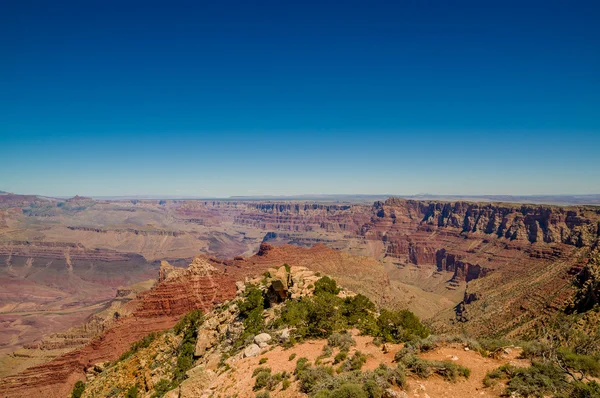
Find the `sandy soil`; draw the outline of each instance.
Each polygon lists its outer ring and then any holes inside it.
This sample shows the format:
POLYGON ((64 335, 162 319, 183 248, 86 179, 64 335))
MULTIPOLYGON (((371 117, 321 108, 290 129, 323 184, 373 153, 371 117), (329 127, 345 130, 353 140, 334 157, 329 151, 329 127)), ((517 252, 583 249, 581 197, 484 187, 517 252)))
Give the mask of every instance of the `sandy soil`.
MULTIPOLYGON (((509 362, 518 366, 530 366, 527 361, 516 359, 521 351, 515 350, 501 359, 484 358, 475 351, 465 351, 462 345, 452 345, 419 355, 423 358, 435 360, 449 360, 453 357, 459 357, 455 362, 471 369, 471 377, 467 380, 462 379, 455 383, 450 383, 437 376, 433 376, 427 379, 421 379, 408 376, 408 387, 406 392, 410 398, 434 398, 499 397, 503 387, 499 385, 493 388, 484 388, 482 381, 487 372, 509 362)), ((259 366, 267 366, 271 368, 273 374, 284 371, 293 372, 297 360, 302 357, 308 358, 312 363, 322 354, 323 348, 326 344, 326 340, 317 340, 297 345, 289 349, 284 349, 280 346, 265 351, 257 357, 229 361, 232 370, 219 375, 213 386, 217 397, 237 396, 242 397, 253 396, 251 392, 255 380, 252 376, 252 372, 259 366), (262 365, 258 364, 261 358, 266 358, 267 362, 262 365), (293 360, 288 360, 292 354, 297 354, 293 360)), ((354 335, 357 345, 351 349, 350 356, 356 349, 367 355, 368 359, 362 370, 371 370, 383 363, 391 367, 397 366, 393 362, 394 355, 403 345, 387 344, 387 352, 383 352, 382 346, 378 347, 373 344, 371 337, 354 335)), ((298 385, 293 381, 291 387, 283 392, 280 387, 270 393, 272 397, 306 397, 306 395, 298 391, 298 385)), ((330 363, 338 350, 336 349, 331 357, 321 361, 324 365, 330 363)))

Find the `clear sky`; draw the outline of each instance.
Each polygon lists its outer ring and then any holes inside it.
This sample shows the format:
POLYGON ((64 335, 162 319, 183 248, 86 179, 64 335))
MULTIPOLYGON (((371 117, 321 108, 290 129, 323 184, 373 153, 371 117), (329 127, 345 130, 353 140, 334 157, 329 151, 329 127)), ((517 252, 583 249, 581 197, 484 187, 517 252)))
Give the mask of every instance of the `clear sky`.
POLYGON ((599 1, 314 1, 118 1, 114 0, 42 1, 10 0, 2 2, 0 23, 0 190, 51 195, 108 195, 159 194, 211 196, 318 193, 467 194, 523 194, 600 193, 600 7, 599 1))

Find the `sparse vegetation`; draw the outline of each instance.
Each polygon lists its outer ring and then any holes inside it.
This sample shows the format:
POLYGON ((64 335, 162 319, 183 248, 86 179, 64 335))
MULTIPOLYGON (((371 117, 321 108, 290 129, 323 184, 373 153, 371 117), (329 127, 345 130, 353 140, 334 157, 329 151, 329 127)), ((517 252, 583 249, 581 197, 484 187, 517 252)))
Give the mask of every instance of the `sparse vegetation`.
POLYGON ((71 398, 80 398, 85 390, 85 384, 81 381, 77 381, 74 386, 71 394, 71 398))
POLYGON ((345 360, 346 360, 348 353, 347 351, 340 351, 334 358, 334 364, 337 364, 345 360))
MULTIPOLYGON (((300 384, 300 390, 314 397, 382 397, 383 391, 393 385, 405 388, 406 382, 404 373, 401 368, 392 369, 382 364, 378 368, 373 371, 363 372, 357 369, 353 369, 334 374, 332 367, 322 366, 311 367, 309 363, 303 361, 300 367, 297 366, 297 378, 300 384)), ((362 366, 362 355, 358 352, 359 363, 358 367, 362 366)))
POLYGON ((238 304, 240 313, 239 317, 243 319, 244 331, 235 344, 236 349, 240 347, 245 343, 247 339, 256 335, 263 331, 265 325, 263 320, 262 313, 266 306, 265 303, 266 301, 261 290, 256 285, 248 285, 246 288, 244 300, 238 304))
POLYGON ((255 383, 253 387, 254 392, 265 388, 270 391, 274 390, 278 384, 282 382, 287 380, 287 387, 289 387, 289 376, 286 372, 273 374, 271 373, 271 369, 267 367, 259 367, 254 370, 252 375, 255 379, 255 383))
POLYGON ((175 326, 174 331, 178 334, 183 333, 183 338, 179 347, 176 365, 174 371, 173 388, 185 379, 185 372, 193 367, 193 359, 199 326, 203 323, 204 317, 201 310, 196 310, 189 313, 175 326))
POLYGON ((137 398, 138 394, 138 387, 136 384, 128 389, 126 393, 125 398, 137 398))
POLYGON ((508 364, 500 367, 486 374, 483 382, 486 387, 490 387, 496 384, 500 381, 506 381, 507 383, 505 394, 527 397, 543 397, 550 396, 560 398, 600 398, 600 386, 597 382, 593 381, 584 382, 580 380, 570 380, 565 371, 555 364, 547 360, 545 361, 534 361, 530 367, 519 368, 508 364))
POLYGON ((386 341, 397 343, 404 342, 417 338, 425 338, 430 334, 429 330, 419 321, 418 317, 408 310, 394 311, 390 311, 383 309, 380 314, 377 320, 378 334, 380 336, 386 341))
POLYGON ((352 337, 350 333, 344 331, 341 333, 333 333, 328 339, 328 346, 332 347, 336 347, 340 349, 340 351, 349 351, 350 347, 356 345, 355 341, 352 337))
POLYGON ((119 359, 120 361, 127 359, 140 350, 148 347, 153 343, 160 334, 158 333, 152 332, 140 340, 132 344, 129 350, 122 354, 119 359))
POLYGON ((450 361, 435 361, 422 359, 416 356, 410 347, 406 347, 395 355, 395 359, 407 369, 417 376, 423 378, 427 378, 434 374, 438 374, 448 381, 455 382, 459 377, 470 378, 470 369, 454 363, 450 361))
POLYGON ((340 291, 335 280, 326 276, 324 276, 318 280, 315 284, 314 289, 314 294, 317 295, 328 294, 337 295, 340 291))
POLYGON ((412 312, 406 310, 396 311, 382 310, 380 315, 376 318, 375 306, 366 296, 358 295, 343 299, 337 296, 340 290, 334 280, 328 277, 322 277, 315 284, 315 293, 313 297, 303 297, 298 300, 288 300, 282 309, 279 317, 269 326, 276 329, 287 325, 295 328, 296 337, 300 339, 307 338, 324 338, 353 327, 359 328, 363 334, 381 337, 384 341, 401 342, 420 337, 426 337, 430 334, 427 329, 412 312))
POLYGON ((271 368, 268 367, 264 367, 260 366, 256 368, 253 371, 252 377, 256 377, 259 373, 263 372, 267 372, 270 374, 271 372, 271 368))
POLYGON ((152 396, 152 398, 160 398, 164 396, 171 388, 171 381, 170 381, 166 379, 160 379, 159 382, 154 385, 154 392, 152 396))

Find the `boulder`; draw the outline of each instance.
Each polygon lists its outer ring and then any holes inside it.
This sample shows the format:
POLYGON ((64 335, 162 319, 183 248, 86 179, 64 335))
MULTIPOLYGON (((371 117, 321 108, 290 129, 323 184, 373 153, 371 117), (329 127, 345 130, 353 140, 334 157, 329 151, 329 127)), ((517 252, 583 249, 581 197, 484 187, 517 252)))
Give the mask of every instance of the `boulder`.
POLYGON ((213 330, 201 329, 198 333, 194 356, 198 357, 204 355, 206 351, 210 348, 216 343, 217 339, 217 333, 213 330))
POLYGON ((276 299, 274 301, 280 302, 286 299, 288 294, 287 283, 279 279, 274 279, 271 281, 271 285, 269 289, 269 296, 274 296, 272 297, 276 299))
POLYGON ((169 391, 163 395, 163 398, 179 398, 180 396, 180 388, 176 388, 174 389, 169 391))
POLYGON ((202 376, 204 373, 206 371, 204 366, 202 365, 198 365, 200 366, 196 366, 186 372, 187 379, 188 378, 193 378, 202 376))
POLYGON ((236 284, 236 293, 240 295, 244 293, 245 291, 246 286, 244 282, 241 281, 237 281, 236 284))
POLYGON ((195 372, 193 376, 183 381, 180 386, 179 393, 179 398, 187 398, 198 397, 202 396, 204 391, 210 387, 212 381, 216 378, 216 374, 210 370, 201 371, 195 372))
POLYGON ((261 348, 256 344, 250 344, 244 351, 244 357, 253 357, 258 356, 261 352, 261 348))
POLYGON ((257 345, 261 346, 261 344, 264 344, 265 346, 269 343, 271 342, 272 338, 269 334, 265 333, 262 333, 256 336, 255 335, 254 341, 257 345))
POLYGON ((282 342, 288 341, 290 338, 290 332, 288 328, 286 328, 282 330, 279 337, 282 342))

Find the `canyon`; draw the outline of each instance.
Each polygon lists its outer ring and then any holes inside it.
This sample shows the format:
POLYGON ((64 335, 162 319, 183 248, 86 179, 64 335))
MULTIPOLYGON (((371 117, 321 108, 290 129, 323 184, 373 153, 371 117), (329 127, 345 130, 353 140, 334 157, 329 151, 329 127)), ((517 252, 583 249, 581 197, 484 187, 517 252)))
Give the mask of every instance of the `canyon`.
POLYGON ((337 203, 216 200, 99 200, 77 197, 68 200, 18 195, 0 195, 0 258, 2 262, 0 308, 0 390, 3 396, 21 396, 26 393, 65 394, 91 363, 115 359, 135 341, 149 333, 171 327, 184 313, 197 308, 208 310, 235 294, 235 281, 263 273, 267 268, 285 263, 327 273, 352 290, 367 295, 380 307, 409 308, 439 332, 465 332, 475 335, 526 335, 536 324, 570 304, 576 292, 575 280, 598 250, 600 235, 600 207, 591 206, 561 206, 503 203, 447 202, 393 198, 373 203, 337 203))

